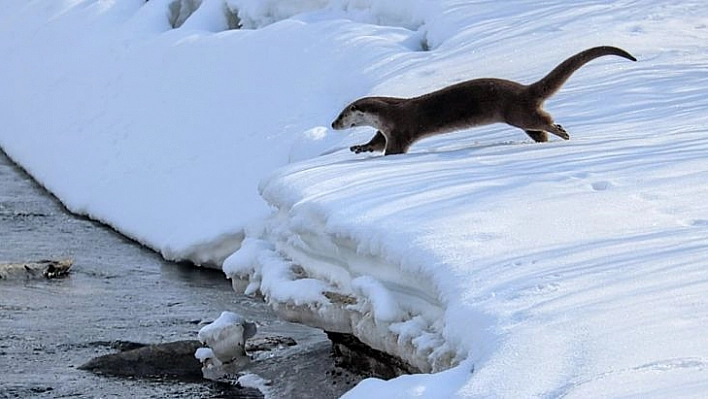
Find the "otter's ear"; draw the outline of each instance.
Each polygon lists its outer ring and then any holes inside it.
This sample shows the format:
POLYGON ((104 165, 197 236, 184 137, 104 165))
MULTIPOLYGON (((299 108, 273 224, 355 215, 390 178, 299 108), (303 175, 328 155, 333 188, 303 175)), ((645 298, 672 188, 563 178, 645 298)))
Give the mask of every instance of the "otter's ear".
POLYGON ((355 105, 351 105, 349 108, 349 110, 353 112, 353 111, 357 111, 361 110, 355 105))

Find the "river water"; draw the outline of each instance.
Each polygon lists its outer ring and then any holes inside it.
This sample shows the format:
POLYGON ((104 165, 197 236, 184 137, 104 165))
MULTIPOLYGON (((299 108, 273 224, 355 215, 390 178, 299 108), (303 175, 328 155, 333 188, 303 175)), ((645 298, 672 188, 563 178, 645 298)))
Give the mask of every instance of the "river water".
POLYGON ((128 379, 98 376, 76 368, 93 357, 114 351, 100 342, 123 341, 156 343, 195 338, 201 325, 218 317, 222 310, 237 312, 258 323, 259 334, 278 334, 293 337, 299 343, 288 356, 289 361, 275 362, 265 377, 273 379, 272 396, 311 397, 336 397, 356 382, 350 378, 345 381, 333 366, 326 338, 320 331, 280 321, 262 301, 235 294, 223 273, 165 261, 158 255, 98 223, 71 214, 54 198, 17 167, 0 150, 0 262, 25 262, 46 259, 74 259, 74 265, 69 277, 53 280, 0 281, 0 398, 29 397, 55 398, 110 397, 196 398, 233 397, 233 392, 218 384, 128 379))

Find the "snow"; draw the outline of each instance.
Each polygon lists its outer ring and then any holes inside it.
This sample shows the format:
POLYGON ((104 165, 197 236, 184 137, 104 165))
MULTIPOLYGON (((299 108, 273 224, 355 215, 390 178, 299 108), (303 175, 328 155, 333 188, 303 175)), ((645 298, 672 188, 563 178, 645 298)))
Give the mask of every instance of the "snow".
POLYGON ((257 331, 256 324, 248 321, 241 315, 228 311, 223 311, 217 319, 200 329, 198 333, 198 339, 205 346, 196 350, 194 355, 202 365, 203 378, 217 381, 234 375, 251 361, 245 350, 246 340, 254 336, 257 331))
POLYGON ((213 352, 210 348, 204 347, 200 347, 202 348, 198 348, 195 352, 195 358, 197 358, 202 363, 210 362, 216 360, 219 366, 221 363, 215 356, 213 352))
POLYGON ((256 374, 246 374, 239 377, 237 381, 240 386, 244 387, 248 387, 258 389, 266 397, 271 397, 275 394, 271 388, 272 382, 264 379, 256 374))
POLYGON ((201 328, 198 334, 198 340, 211 349, 211 353, 206 352, 195 353, 196 357, 201 360, 212 355, 222 363, 226 363, 240 357, 246 357, 245 346, 245 341, 255 335, 256 331, 256 325, 246 321, 244 317, 235 313, 227 311, 223 311, 219 317, 211 323, 201 328))
POLYGON ((385 381, 367 378, 346 397, 648 397, 705 397, 708 393, 708 283, 707 124, 708 8, 700 1, 546 1, 481 2, 406 0, 266 0, 36 0, 0 2, 0 146, 70 209, 103 222, 170 258, 223 268, 239 293, 260 294, 284 317, 334 331, 353 333, 371 346, 401 357, 423 372, 385 381), (414 96, 466 79, 497 76, 531 84, 575 52, 597 45, 616 45, 638 57, 637 63, 610 56, 597 59, 577 71, 545 107, 569 132, 572 140, 535 144, 516 128, 494 125, 421 140, 405 155, 352 154, 347 147, 368 141, 374 133, 369 127, 334 133, 328 126, 346 104, 364 95, 414 96))

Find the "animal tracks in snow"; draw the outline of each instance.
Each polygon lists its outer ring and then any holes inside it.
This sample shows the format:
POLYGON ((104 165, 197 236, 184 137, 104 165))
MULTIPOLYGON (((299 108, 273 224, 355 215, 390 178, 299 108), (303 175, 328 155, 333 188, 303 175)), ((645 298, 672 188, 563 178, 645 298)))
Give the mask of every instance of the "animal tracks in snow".
POLYGON ((591 183, 592 190, 599 191, 604 191, 612 187, 612 183, 608 181, 598 181, 591 183))
POLYGON ((581 182, 581 187, 589 187, 593 191, 605 191, 611 189, 616 186, 616 183, 610 180, 604 179, 600 179, 594 173, 584 172, 578 172, 570 175, 569 179, 572 181, 577 181, 581 182))

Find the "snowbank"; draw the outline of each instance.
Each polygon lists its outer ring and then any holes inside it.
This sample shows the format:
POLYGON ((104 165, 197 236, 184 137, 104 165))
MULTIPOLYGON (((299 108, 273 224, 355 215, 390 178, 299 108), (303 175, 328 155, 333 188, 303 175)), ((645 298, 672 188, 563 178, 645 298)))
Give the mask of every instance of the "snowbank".
POLYGON ((381 65, 410 53, 408 40, 414 34, 401 28, 356 24, 345 21, 283 21, 257 30, 227 30, 231 10, 220 0, 205 1, 192 13, 187 13, 189 1, 144 0, 59 2, 49 0, 6 4, 0 18, 1 83, 0 100, 3 123, 0 146, 61 200, 72 211, 101 221, 170 258, 219 265, 224 258, 238 248, 244 225, 269 213, 256 190, 259 179, 269 171, 288 162, 316 155, 338 143, 324 129, 337 105, 367 91, 371 75, 381 65), (346 45, 360 49, 353 53, 346 45))
MULTIPOLYGON (((411 154, 386 158, 341 151, 281 168, 260 183, 261 196, 276 210, 264 225, 248 231, 242 249, 224 262, 226 275, 248 280, 247 293, 259 291, 285 318, 332 330, 354 334, 371 347, 393 353, 424 372, 451 369, 436 374, 407 376, 389 382, 367 380, 350 393, 350 397, 600 397, 701 397, 707 390, 708 341, 703 338, 708 303, 699 297, 708 287, 705 256, 707 244, 705 192, 708 146, 703 109, 707 101, 693 83, 708 79, 700 70, 707 60, 700 40, 706 37, 706 26, 697 22, 666 36, 665 26, 675 27, 693 18, 682 13, 654 14, 651 19, 640 19, 636 9, 619 7, 610 16, 604 7, 579 9, 560 6, 552 18, 533 24, 534 36, 516 38, 519 48, 536 49, 545 31, 564 36, 590 18, 633 21, 626 24, 601 25, 591 39, 607 43, 625 42, 640 59, 639 65, 606 58, 584 67, 546 107, 566 126, 571 126, 571 142, 531 145, 520 132, 508 127, 494 127, 438 138, 415 145, 411 154), (669 53, 647 47, 672 47, 669 53)), ((465 56, 465 68, 485 70, 490 66, 442 43, 427 62, 404 69, 400 78, 387 79, 371 91, 401 95, 418 95, 422 70, 430 75, 459 68, 459 59, 465 56)), ((475 37, 481 52, 496 55, 500 45, 489 36, 529 22, 538 10, 530 9, 478 28, 468 28, 458 36, 475 37)), ((517 70, 517 63, 496 63, 494 76, 519 76, 518 81, 533 81, 575 50, 568 51, 542 69, 517 70)), ((361 143, 374 133, 362 128, 361 143)), ((509 60, 507 47, 506 53, 490 59, 509 60)), ((559 54, 545 48, 541 54, 559 54)))
POLYGON ((702 2, 569 2, 343 1, 151 0, 3 2, 0 17, 0 146, 74 211, 101 220, 171 258, 221 265, 239 290, 261 293, 284 316, 335 331, 354 333, 363 341, 401 357, 419 369, 438 373, 406 376, 389 381, 366 380, 349 393, 349 397, 702 397, 708 392, 708 342, 703 331, 708 323, 706 261, 708 218, 705 184, 708 180, 707 83, 708 11, 702 2), (565 58, 585 48, 604 44, 621 46, 639 58, 638 64, 614 57, 599 58, 578 71, 546 107, 570 133, 571 141, 535 145, 514 127, 492 126, 424 140, 402 156, 354 155, 345 149, 374 135, 366 127, 345 134, 329 131, 329 124, 345 103, 369 93, 411 97, 471 77, 502 77, 528 83, 538 79, 565 58))
MULTIPOLYGON (((705 269, 707 207, 700 200, 707 171, 704 156, 708 148, 703 132, 683 132, 693 150, 687 151, 685 141, 674 136, 649 138, 628 131, 622 140, 595 138, 539 148, 530 144, 511 144, 438 153, 421 153, 392 158, 351 159, 348 154, 338 154, 286 168, 264 183, 263 193, 278 209, 261 235, 273 243, 271 254, 261 248, 259 260, 250 272, 237 253, 225 263, 225 272, 255 276, 263 293, 278 311, 283 306, 309 307, 321 317, 320 327, 353 333, 372 346, 396 354, 426 372, 460 364, 455 372, 405 378, 388 386, 367 382, 352 394, 370 395, 367 387, 393 395, 423 389, 431 397, 445 397, 437 388, 454 389, 462 396, 526 396, 614 397, 630 394, 641 396, 683 396, 680 392, 706 392, 706 349, 703 327, 708 320, 703 293, 708 286, 705 269), (320 290, 336 300, 305 300, 295 286, 305 281, 326 286, 320 290), (291 286, 282 279, 287 261, 293 269, 291 286), (342 325, 326 325, 337 319, 342 325), (350 298, 344 304, 335 298, 350 298)), ((280 312, 296 320, 308 312, 280 312)), ((259 242, 246 239, 243 251, 259 242)))

